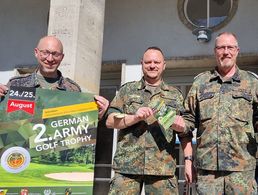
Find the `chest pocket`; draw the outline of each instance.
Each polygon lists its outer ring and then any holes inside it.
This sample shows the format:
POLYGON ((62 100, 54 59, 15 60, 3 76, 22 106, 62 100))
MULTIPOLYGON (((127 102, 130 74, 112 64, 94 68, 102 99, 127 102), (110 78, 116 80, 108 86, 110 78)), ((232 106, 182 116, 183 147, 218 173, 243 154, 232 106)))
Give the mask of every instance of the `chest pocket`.
POLYGON ((161 96, 160 96, 163 101, 165 102, 166 106, 169 106, 167 107, 174 109, 172 110, 176 110, 177 114, 179 114, 179 111, 183 109, 183 107, 179 105, 176 99, 175 100, 175 96, 172 96, 168 94, 167 95, 161 94, 161 96))
POLYGON ((249 102, 253 101, 252 100, 252 97, 251 92, 245 91, 233 91, 233 94, 232 95, 234 99, 239 99, 237 98, 243 99, 249 102))
POLYGON ((143 98, 140 96, 132 96, 134 97, 129 97, 125 104, 125 113, 130 114, 135 114, 138 109, 143 106, 144 102, 143 98))
POLYGON ((246 90, 238 90, 234 91, 233 90, 232 97, 233 101, 232 108, 232 115, 236 118, 243 121, 250 121, 252 118, 253 111, 252 110, 252 102, 253 98, 251 92, 246 90))
POLYGON ((181 109, 178 105, 175 99, 170 99, 168 103, 167 101, 166 104, 169 108, 171 108, 176 111, 176 114, 179 115, 180 113, 180 109, 181 109))
POLYGON ((204 92, 199 94, 199 104, 200 116, 200 120, 206 120, 211 119, 214 112, 215 95, 215 92, 204 92))

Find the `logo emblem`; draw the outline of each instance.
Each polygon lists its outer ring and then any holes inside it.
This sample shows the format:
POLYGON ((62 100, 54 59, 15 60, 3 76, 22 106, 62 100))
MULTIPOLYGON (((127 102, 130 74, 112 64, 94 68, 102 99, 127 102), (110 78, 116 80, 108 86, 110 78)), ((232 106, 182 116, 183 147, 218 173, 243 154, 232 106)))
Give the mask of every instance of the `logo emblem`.
POLYGON ((70 188, 66 188, 65 191, 65 195, 71 195, 72 193, 72 189, 70 188))
POLYGON ((28 188, 24 188, 22 189, 21 190, 20 195, 28 195, 29 193, 29 192, 28 188))
POLYGON ((56 195, 56 193, 51 191, 51 189, 45 189, 44 191, 44 195, 56 195))
POLYGON ((11 147, 5 151, 1 157, 1 165, 7 172, 14 173, 18 173, 24 170, 30 163, 30 156, 29 152, 25 149, 21 147, 11 147))
POLYGON ((0 189, 0 195, 6 195, 7 191, 7 189, 0 189))

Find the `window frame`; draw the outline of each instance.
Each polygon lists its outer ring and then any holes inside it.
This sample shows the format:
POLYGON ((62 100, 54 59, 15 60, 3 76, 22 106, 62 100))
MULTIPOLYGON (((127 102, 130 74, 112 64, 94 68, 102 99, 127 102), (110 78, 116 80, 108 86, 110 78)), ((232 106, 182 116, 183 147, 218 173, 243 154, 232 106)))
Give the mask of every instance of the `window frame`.
MULTIPOLYGON (((185 6, 186 1, 189 1, 187 0, 178 0, 177 7, 179 17, 181 21, 186 27, 192 31, 197 28, 199 27, 195 25, 194 25, 186 15, 185 12, 186 11, 185 6)), ((214 27, 210 27, 204 26, 206 27, 212 30, 212 31, 216 31, 222 28, 228 24, 232 19, 235 15, 238 7, 238 4, 239 0, 231 0, 232 2, 232 7, 228 15, 225 20, 217 25, 213 26, 214 27)))

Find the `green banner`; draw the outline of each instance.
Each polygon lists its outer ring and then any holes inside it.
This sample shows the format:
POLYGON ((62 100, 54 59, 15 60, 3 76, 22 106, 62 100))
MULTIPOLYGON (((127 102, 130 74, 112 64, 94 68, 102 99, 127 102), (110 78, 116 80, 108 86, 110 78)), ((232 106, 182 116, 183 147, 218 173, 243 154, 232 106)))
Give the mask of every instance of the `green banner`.
POLYGON ((1 159, 0 176, 0 194, 23 194, 21 195, 35 194, 51 195, 58 194, 81 194, 83 195, 92 194, 93 186, 96 134, 96 130, 98 122, 98 110, 92 94, 86 93, 70 92, 54 90, 26 88, 22 87, 11 87, 7 96, 0 102, 0 155, 1 159))

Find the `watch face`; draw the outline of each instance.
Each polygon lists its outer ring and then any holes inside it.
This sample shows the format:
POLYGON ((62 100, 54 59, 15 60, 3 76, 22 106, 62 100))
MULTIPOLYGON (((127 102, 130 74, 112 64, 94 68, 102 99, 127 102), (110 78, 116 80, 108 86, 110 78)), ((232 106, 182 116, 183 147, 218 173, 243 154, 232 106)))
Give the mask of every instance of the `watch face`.
POLYGON ((29 152, 25 149, 21 147, 12 147, 4 151, 4 152, 1 157, 1 165, 7 172, 14 173, 18 173, 22 171, 27 168, 30 163, 30 156, 29 152))

